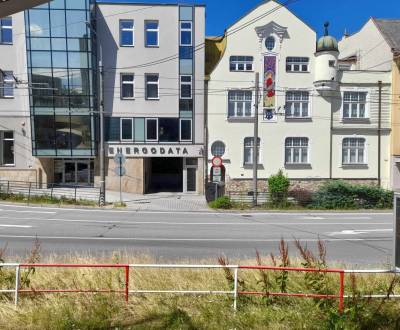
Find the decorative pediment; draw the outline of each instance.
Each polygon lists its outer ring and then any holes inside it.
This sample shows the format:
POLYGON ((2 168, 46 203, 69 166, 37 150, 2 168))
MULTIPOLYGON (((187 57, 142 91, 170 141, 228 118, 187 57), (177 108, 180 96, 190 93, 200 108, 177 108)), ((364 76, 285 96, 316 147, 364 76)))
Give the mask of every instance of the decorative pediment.
POLYGON ((284 27, 278 24, 273 21, 263 26, 257 27, 255 28, 257 34, 261 41, 262 40, 266 38, 272 34, 274 34, 278 36, 280 40, 280 42, 282 42, 284 38, 289 38, 289 34, 287 30, 287 27, 284 27))

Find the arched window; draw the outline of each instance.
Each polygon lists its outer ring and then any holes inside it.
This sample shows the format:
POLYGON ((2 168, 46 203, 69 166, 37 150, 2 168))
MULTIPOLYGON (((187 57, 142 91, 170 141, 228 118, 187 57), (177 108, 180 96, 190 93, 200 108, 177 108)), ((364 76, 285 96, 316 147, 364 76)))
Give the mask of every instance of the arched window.
POLYGON ((275 38, 273 36, 269 36, 267 39, 266 37, 265 46, 268 51, 272 51, 275 47, 275 38))
POLYGON ((366 153, 365 148, 366 142, 364 138, 344 138, 342 146, 342 162, 344 165, 349 164, 366 164, 366 153))
POLYGON ((309 139, 301 137, 290 137, 286 138, 285 145, 285 164, 309 164, 309 139))
MULTIPOLYGON (((254 138, 252 137, 246 137, 244 140, 244 165, 251 165, 253 164, 254 144, 254 138)), ((260 156, 259 158, 260 152, 260 144, 261 146, 260 140, 261 142, 260 138, 258 138, 257 143, 257 155, 258 163, 260 163, 260 156)))
POLYGON ((211 147, 211 151, 212 155, 218 157, 222 157, 225 153, 226 149, 225 144, 221 141, 215 141, 212 145, 211 147))

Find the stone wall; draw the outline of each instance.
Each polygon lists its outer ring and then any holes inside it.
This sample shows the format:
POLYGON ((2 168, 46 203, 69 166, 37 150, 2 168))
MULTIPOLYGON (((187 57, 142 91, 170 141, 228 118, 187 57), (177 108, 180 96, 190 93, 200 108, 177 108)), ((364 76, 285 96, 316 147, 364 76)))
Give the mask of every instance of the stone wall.
MULTIPOLYGON (((124 166, 126 169, 126 175, 122 177, 122 191, 124 192, 138 194, 144 194, 145 190, 144 183, 144 158, 127 158, 124 166)), ((120 187, 120 178, 114 172, 114 170, 117 166, 113 159, 106 160, 106 190, 119 191, 120 187)), ((96 182, 98 179, 96 177, 96 182)))
MULTIPOLYGON (((290 190, 306 190, 312 192, 317 191, 319 187, 330 180, 328 179, 290 179, 291 187, 290 185, 290 190)), ((226 191, 237 192, 247 192, 253 190, 253 181, 250 179, 234 179, 226 182, 226 191)), ((371 179, 344 179, 343 181, 354 184, 373 185, 377 185, 379 180, 371 179)), ((258 182, 258 189, 260 192, 264 192, 268 190, 267 179, 260 179, 258 182)))
POLYGON ((37 181, 37 171, 34 169, 20 170, 22 169, 15 169, 9 168, 11 169, 0 169, 0 180, 15 181, 28 182, 32 182, 36 183, 37 181))

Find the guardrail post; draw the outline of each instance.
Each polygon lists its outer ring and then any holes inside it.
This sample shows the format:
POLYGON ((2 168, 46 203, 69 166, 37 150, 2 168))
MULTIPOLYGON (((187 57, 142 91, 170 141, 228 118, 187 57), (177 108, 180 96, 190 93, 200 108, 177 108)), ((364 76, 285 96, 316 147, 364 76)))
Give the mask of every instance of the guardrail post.
POLYGON ((74 196, 75 204, 77 203, 77 187, 75 186, 74 196))
POLYGON ((10 185, 10 181, 7 181, 7 195, 9 195, 10 185))
POLYGON ((28 199, 28 206, 30 202, 31 188, 32 183, 30 182, 29 183, 28 199))
POLYGON ((344 279, 345 275, 344 271, 341 271, 340 274, 340 283, 339 300, 339 313, 342 314, 344 310, 344 279))
POLYGON ((125 266, 125 300, 127 304, 129 300, 129 272, 130 268, 129 266, 125 266))
POLYGON ((18 264, 16 267, 15 284, 15 290, 14 299, 15 307, 17 307, 18 303, 19 294, 20 278, 20 267, 18 264))
POLYGON ((238 268, 237 266, 234 270, 234 302, 233 307, 235 312, 237 310, 237 306, 238 288, 238 268))

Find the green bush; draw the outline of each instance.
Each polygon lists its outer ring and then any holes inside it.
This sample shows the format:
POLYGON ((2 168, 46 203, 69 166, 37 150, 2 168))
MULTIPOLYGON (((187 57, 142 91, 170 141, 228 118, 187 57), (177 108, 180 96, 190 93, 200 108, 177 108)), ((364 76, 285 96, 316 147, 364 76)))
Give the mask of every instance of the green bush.
POLYGON ((366 209, 378 209, 391 208, 393 203, 393 193, 376 186, 358 185, 353 185, 340 180, 336 181, 330 181, 325 184, 314 194, 313 198, 312 207, 322 209, 355 209, 359 208, 366 209))
POLYGON ((273 207, 288 207, 288 194, 290 185, 290 181, 284 174, 282 170, 280 170, 276 175, 272 175, 268 180, 268 188, 270 196, 270 200, 269 204, 273 207))
POLYGON ((233 207, 233 203, 229 197, 228 196, 224 196, 216 199, 216 200, 209 203, 210 207, 214 209, 230 209, 233 207))

